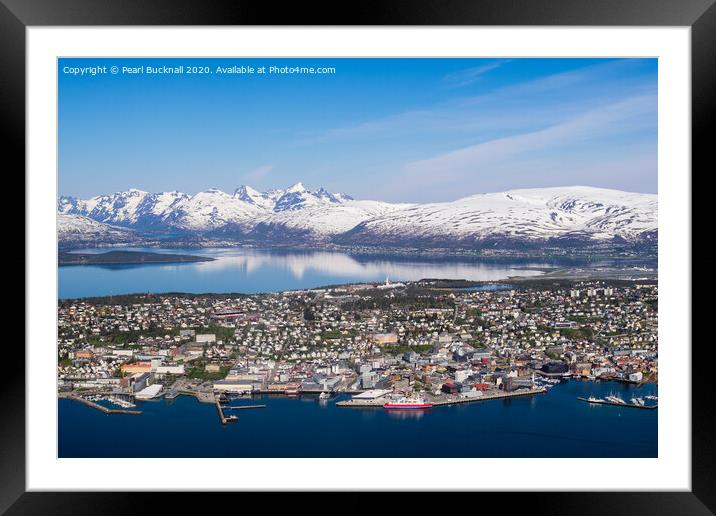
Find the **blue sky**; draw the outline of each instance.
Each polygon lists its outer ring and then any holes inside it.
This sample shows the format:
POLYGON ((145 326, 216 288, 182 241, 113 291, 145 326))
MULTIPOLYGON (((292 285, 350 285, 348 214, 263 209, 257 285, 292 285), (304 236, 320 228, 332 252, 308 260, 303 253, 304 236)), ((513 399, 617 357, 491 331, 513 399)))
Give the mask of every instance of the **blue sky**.
POLYGON ((281 188, 302 180, 309 187, 345 192, 357 198, 418 202, 451 200, 475 193, 547 186, 585 185, 651 193, 657 192, 657 59, 246 59, 59 59, 59 194, 86 197, 135 187, 152 192, 175 190, 192 193, 214 187, 230 192, 245 183, 258 189, 281 188), (79 76, 63 72, 65 67, 142 66, 209 66, 213 73, 217 66, 334 66, 335 74, 216 74, 191 75, 105 74, 79 76))

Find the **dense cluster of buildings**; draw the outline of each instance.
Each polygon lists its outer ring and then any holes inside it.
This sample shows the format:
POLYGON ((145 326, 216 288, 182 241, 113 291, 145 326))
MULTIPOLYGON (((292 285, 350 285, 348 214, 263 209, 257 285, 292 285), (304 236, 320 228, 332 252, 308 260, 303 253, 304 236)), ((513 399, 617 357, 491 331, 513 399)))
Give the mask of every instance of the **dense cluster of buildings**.
POLYGON ((350 285, 332 288, 235 297, 178 295, 131 296, 121 299, 61 301, 58 313, 58 377, 60 390, 93 390, 131 393, 145 391, 150 385, 162 385, 166 391, 176 387, 217 392, 298 392, 383 390, 416 391, 448 396, 474 396, 488 389, 512 390, 532 386, 537 378, 571 375, 639 382, 657 380, 657 284, 578 282, 564 286, 525 283, 518 288, 490 285, 459 289, 442 287, 435 282, 423 282, 350 285))

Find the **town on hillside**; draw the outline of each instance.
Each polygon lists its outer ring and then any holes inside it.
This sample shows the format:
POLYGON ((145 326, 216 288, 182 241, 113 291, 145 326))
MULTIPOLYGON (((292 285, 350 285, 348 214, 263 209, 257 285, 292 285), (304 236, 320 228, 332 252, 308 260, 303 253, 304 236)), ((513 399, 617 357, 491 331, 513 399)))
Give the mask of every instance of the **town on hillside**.
POLYGON ((439 280, 393 283, 388 279, 383 283, 350 284, 307 290, 251 295, 144 294, 58 301, 58 395, 86 400, 104 399, 132 407, 131 400, 188 395, 212 404, 223 397, 270 393, 284 395, 319 394, 327 397, 343 393, 353 397, 339 405, 376 406, 398 398, 417 398, 438 405, 548 392, 552 384, 569 377, 637 383, 658 382, 658 288, 655 281, 523 281, 518 284, 465 284, 439 280))

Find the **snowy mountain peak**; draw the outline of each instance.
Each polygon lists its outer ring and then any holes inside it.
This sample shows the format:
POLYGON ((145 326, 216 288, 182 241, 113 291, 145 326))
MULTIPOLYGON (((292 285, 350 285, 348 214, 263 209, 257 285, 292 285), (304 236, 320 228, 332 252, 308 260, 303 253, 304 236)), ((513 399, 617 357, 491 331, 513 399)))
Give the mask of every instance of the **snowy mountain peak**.
POLYGON ((269 210, 273 209, 275 202, 275 198, 272 199, 271 192, 266 192, 262 193, 251 187, 246 185, 243 185, 235 191, 234 196, 244 202, 269 210))
POLYGON ((255 197, 262 196, 261 192, 258 191, 251 187, 246 185, 243 185, 236 189, 234 195, 239 198, 243 200, 249 200, 255 197))
POLYGON ((338 192, 340 193, 337 193, 333 194, 337 201, 342 203, 345 202, 354 200, 354 198, 348 194, 342 193, 338 192))
POLYGON ((290 210, 292 211, 325 204, 329 205, 334 204, 339 204, 343 201, 322 187, 315 191, 308 191, 303 184, 299 182, 285 190, 284 192, 276 201, 273 211, 278 212, 290 210))
POLYGON ((302 182, 297 182, 285 190, 285 193, 289 194, 292 193, 299 193, 306 192, 306 189, 302 182))
POLYGON ((142 197, 148 194, 148 192, 138 189, 134 188, 130 188, 122 192, 118 192, 118 193, 114 195, 118 195, 126 197, 142 197))
POLYGON ((57 226, 58 241, 62 243, 91 243, 95 244, 104 243, 115 243, 119 242, 130 243, 137 239, 133 231, 104 224, 80 215, 71 215, 59 213, 57 217, 57 226))

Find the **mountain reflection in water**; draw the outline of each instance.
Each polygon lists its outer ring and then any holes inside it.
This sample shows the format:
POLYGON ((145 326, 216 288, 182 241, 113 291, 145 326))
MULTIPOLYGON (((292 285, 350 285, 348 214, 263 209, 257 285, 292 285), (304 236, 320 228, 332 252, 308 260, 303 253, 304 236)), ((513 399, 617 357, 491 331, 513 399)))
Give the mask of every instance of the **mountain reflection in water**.
MULTIPOLYGON (((558 265, 521 260, 488 261, 477 258, 451 256, 439 257, 431 256, 359 255, 330 251, 296 251, 237 248, 223 249, 156 249, 147 249, 156 252, 194 254, 213 257, 215 261, 205 262, 125 267, 121 266, 79 266, 59 268, 59 298, 65 298, 139 293, 186 292, 192 293, 221 292, 253 293, 303 289, 335 284, 375 281, 412 281, 429 278, 494 281, 514 276, 533 276, 543 274, 536 268, 558 265)), ((141 247, 130 250, 148 250, 141 247)), ((87 253, 98 250, 81 250, 87 253)))

